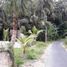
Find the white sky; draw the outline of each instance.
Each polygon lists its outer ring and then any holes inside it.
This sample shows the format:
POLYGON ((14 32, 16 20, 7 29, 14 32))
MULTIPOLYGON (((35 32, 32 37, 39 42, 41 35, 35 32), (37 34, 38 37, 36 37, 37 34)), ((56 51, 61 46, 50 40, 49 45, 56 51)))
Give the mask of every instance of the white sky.
POLYGON ((54 0, 52 1, 56 1, 56 2, 60 0, 54 0))

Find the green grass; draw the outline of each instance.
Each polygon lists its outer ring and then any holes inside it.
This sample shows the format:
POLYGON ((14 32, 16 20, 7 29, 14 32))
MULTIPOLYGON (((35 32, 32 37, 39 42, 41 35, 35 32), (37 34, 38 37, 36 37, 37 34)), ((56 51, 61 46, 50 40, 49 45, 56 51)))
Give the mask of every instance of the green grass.
POLYGON ((27 61, 25 60, 29 61, 27 60, 34 60, 40 58, 41 54, 42 55, 44 51, 45 48, 46 50, 47 45, 48 47, 49 41, 48 43, 40 42, 37 41, 35 44, 35 45, 32 46, 27 48, 26 53, 25 54, 26 58, 21 58, 21 57, 23 54, 22 55, 23 51, 22 53, 22 48, 14 48, 14 53, 15 61, 17 65, 23 64, 27 61))
POLYGON ((22 49, 20 48, 14 48, 14 56, 16 64, 19 65, 24 63, 21 57, 22 49))
POLYGON ((43 50, 45 49, 47 45, 43 42, 36 42, 35 46, 36 45, 35 47, 29 47, 28 51, 27 52, 27 58, 32 60, 35 59, 39 58, 42 53, 43 55, 43 50))

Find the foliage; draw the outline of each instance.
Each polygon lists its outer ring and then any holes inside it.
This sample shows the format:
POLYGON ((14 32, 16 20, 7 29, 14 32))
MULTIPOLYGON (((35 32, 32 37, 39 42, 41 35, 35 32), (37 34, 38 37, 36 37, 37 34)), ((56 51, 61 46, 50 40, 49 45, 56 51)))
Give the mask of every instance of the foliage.
POLYGON ((22 46, 21 48, 14 48, 14 53, 15 61, 17 65, 17 67, 19 67, 20 64, 24 64, 26 61, 25 60, 29 61, 27 60, 33 60, 37 59, 42 55, 44 51, 42 50, 46 49, 46 48, 48 45, 48 43, 40 42, 37 41, 35 44, 30 47, 29 46, 25 54, 26 58, 25 58, 24 57, 22 58, 22 46), (24 58, 24 61, 23 59, 24 58))
POLYGON ((43 42, 36 42, 35 46, 29 47, 29 49, 27 51, 27 58, 33 60, 39 58, 42 53, 43 53, 43 49, 48 45, 43 42))
POLYGON ((35 34, 37 34, 37 30, 38 31, 36 27, 34 26, 32 29, 32 33, 35 34))
POLYGON ((51 24, 48 29, 48 39, 51 40, 56 40, 58 37, 58 32, 56 26, 51 24))
MULTIPOLYGON (((15 8, 15 12, 19 18, 20 15, 21 17, 26 16, 28 16, 29 20, 31 16, 35 13, 35 16, 39 17, 38 18, 38 22, 34 23, 37 25, 35 26, 39 26, 36 24, 39 23, 40 23, 40 27, 41 27, 42 23, 39 22, 42 20, 44 20, 46 16, 46 20, 49 21, 51 22, 47 22, 52 24, 53 24, 50 28, 50 24, 49 26, 48 33, 48 39, 52 39, 52 40, 57 38, 58 34, 60 38, 61 37, 64 37, 65 33, 66 35, 67 30, 66 26, 67 28, 67 22, 66 24, 67 18, 67 6, 66 1, 62 1, 64 0, 61 1, 61 0, 57 2, 56 3, 52 1, 54 0, 35 0, 37 1, 33 0, 4 0, 6 1, 2 0, 4 1, 3 6, 3 8, 7 16, 10 15, 12 16, 12 13, 15 8), (58 33, 55 31, 56 27, 57 29, 59 26, 58 33), (51 28, 54 29, 54 30, 51 30, 51 28), (61 24, 63 25, 61 26, 60 27, 61 24), (65 23, 63 24, 61 23, 65 23), (53 26, 54 25, 56 26, 53 26)), ((32 32, 35 33, 38 31, 36 30, 35 27, 34 25, 32 32)), ((47 23, 46 21, 44 27, 48 26, 47 25, 47 23)))
POLYGON ((27 58, 30 59, 36 59, 38 57, 37 52, 38 48, 37 50, 33 49, 29 49, 28 51, 29 51, 27 54, 27 58))
POLYGON ((45 31, 41 30, 39 31, 38 31, 36 40, 38 41, 42 41, 45 42, 45 31))
POLYGON ((23 26, 21 26, 20 31, 21 33, 25 34, 26 30, 27 29, 23 26))
POLYGON ((20 48, 14 48, 14 55, 15 61, 17 65, 18 67, 19 65, 24 63, 21 57, 22 49, 20 48))
POLYGON ((22 44, 23 53, 27 52, 26 51, 26 49, 27 47, 32 45, 31 41, 32 42, 33 42, 35 37, 37 36, 34 35, 30 35, 30 36, 22 38, 17 39, 17 41, 21 42, 22 44), (28 46, 28 43, 31 43, 31 45, 29 44, 28 46))
POLYGON ((7 30, 3 29, 3 40, 5 41, 9 40, 9 29, 5 29, 7 30))
POLYGON ((25 16, 30 16, 31 14, 31 9, 30 11, 31 4, 31 0, 21 0, 21 9, 23 13, 21 13, 25 16), (30 6, 30 7, 29 8, 29 6, 30 6))
POLYGON ((7 16, 12 15, 14 8, 16 11, 16 15, 18 16, 21 12, 20 13, 21 9, 20 2, 21 4, 21 2, 17 0, 6 0, 3 8, 4 8, 4 10, 7 16))

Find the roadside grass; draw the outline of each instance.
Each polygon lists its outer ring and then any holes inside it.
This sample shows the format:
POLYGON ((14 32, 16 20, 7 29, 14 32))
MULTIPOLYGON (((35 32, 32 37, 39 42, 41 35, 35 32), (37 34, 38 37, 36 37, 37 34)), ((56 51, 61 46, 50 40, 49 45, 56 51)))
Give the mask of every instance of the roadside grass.
POLYGON ((20 48, 14 48, 14 56, 15 62, 17 66, 18 67, 19 65, 24 63, 24 62, 21 57, 21 55, 22 49, 20 48))
POLYGON ((15 61, 17 65, 24 64, 26 61, 25 60, 29 61, 27 60, 33 60, 37 59, 43 54, 44 50, 45 48, 46 50, 46 48, 49 44, 50 42, 45 43, 43 42, 36 41, 35 45, 32 46, 27 48, 25 56, 27 57, 24 59, 22 59, 24 58, 20 56, 24 54, 22 54, 22 49, 24 48, 14 48, 14 53, 15 61))
POLYGON ((45 50, 48 45, 47 43, 37 41, 35 45, 36 46, 30 47, 29 46, 29 50, 28 48, 26 55, 27 53, 27 59, 33 60, 37 59, 43 54, 44 50, 44 48, 45 50))

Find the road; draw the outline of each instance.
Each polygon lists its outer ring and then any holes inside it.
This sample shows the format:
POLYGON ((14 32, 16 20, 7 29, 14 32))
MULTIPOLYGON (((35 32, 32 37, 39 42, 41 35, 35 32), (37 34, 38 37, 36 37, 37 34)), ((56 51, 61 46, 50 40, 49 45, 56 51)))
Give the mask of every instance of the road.
MULTIPOLYGON (((43 67, 67 67, 67 53, 63 47, 62 48, 63 42, 59 41, 61 42, 58 41, 56 42, 55 42, 49 47, 48 48, 45 54, 46 56, 45 55, 45 60, 43 61, 45 64, 45 66, 43 67)), ((43 57, 43 59, 44 59, 44 58, 43 57)))

